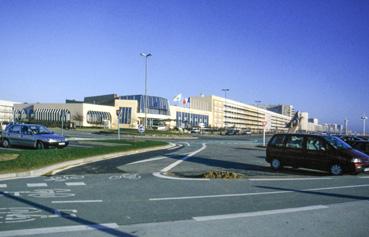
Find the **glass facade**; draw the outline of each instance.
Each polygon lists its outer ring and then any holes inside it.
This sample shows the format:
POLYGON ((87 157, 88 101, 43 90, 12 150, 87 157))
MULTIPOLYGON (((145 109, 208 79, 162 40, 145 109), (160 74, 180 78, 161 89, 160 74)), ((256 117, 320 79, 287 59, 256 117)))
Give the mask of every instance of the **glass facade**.
MULTIPOLYGON (((167 99, 161 97, 151 96, 147 96, 147 113, 150 114, 166 115, 170 115, 169 103, 167 99)), ((143 95, 131 95, 129 96, 121 96, 120 98, 123 100, 134 100, 138 101, 138 113, 144 113, 145 100, 145 96, 143 95)))
POLYGON ((70 121, 71 117, 70 111, 66 109, 36 109, 34 112, 34 119, 38 121, 61 121, 63 118, 63 121, 70 121))
POLYGON ((87 122, 91 124, 104 124, 104 121, 110 121, 111 123, 111 114, 107 112, 93 111, 88 111, 87 114, 87 122))
POLYGON ((203 115, 190 113, 184 112, 177 112, 176 115, 176 126, 179 127, 190 127, 199 126, 200 123, 203 123, 205 127, 208 127, 209 123, 209 120, 208 115, 203 115))
POLYGON ((120 107, 120 123, 123 124, 130 124, 131 122, 131 120, 132 108, 128 107, 120 107))

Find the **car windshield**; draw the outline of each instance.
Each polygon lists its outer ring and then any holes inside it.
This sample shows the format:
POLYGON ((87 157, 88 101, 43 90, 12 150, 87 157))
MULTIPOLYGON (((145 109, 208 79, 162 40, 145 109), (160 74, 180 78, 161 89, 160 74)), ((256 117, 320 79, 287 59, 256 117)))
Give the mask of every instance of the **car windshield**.
POLYGON ((348 144, 339 138, 337 137, 331 136, 328 136, 324 137, 326 141, 328 141, 334 148, 339 149, 351 149, 352 147, 348 144))
POLYGON ((51 134, 54 133, 47 128, 43 126, 31 126, 30 129, 31 130, 33 134, 51 134))

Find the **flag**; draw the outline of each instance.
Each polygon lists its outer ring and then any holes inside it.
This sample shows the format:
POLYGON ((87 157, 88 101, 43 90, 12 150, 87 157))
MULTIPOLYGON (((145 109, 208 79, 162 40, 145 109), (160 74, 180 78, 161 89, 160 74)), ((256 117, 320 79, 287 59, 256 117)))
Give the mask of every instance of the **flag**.
POLYGON ((173 98, 174 103, 175 102, 180 102, 181 100, 182 94, 181 93, 177 95, 173 98))
POLYGON ((187 99, 185 98, 183 98, 182 103, 184 105, 188 104, 187 103, 187 99))
POLYGON ((190 101, 190 97, 188 97, 187 102, 188 104, 192 103, 190 101))

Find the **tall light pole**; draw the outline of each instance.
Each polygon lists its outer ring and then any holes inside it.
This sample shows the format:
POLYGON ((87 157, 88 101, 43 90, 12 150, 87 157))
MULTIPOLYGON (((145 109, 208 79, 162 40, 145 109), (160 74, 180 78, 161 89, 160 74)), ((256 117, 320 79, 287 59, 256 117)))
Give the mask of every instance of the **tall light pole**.
POLYGON ((255 102, 257 106, 257 130, 259 130, 259 106, 262 101, 260 100, 256 100, 255 102))
POLYGON ((225 88, 221 90, 223 91, 225 96, 224 103, 224 128, 226 128, 226 104, 227 96, 227 92, 231 91, 230 90, 229 88, 225 88))
POLYGON ((368 118, 368 117, 364 115, 360 118, 363 120, 363 136, 367 135, 366 134, 365 126, 366 122, 366 121, 368 118))
POLYGON ((144 127, 146 130, 147 122, 147 65, 148 57, 152 56, 152 54, 150 53, 140 53, 140 56, 145 57, 145 90, 144 101, 145 99, 144 104, 144 111, 145 115, 144 120, 144 127))

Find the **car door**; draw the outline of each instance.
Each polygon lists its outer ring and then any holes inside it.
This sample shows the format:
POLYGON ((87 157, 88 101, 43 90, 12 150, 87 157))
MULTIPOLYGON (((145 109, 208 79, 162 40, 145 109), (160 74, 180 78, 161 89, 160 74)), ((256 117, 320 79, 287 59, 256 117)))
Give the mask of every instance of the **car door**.
POLYGON ((9 129, 6 135, 6 137, 11 145, 19 145, 19 141, 21 137, 21 125, 15 125, 10 128, 9 129))
POLYGON ((304 136, 302 135, 288 135, 287 138, 285 146, 284 156, 286 157, 286 165, 290 165, 294 167, 304 167, 304 151, 303 146, 304 136))
POLYGON ((21 137, 19 141, 19 145, 31 147, 34 147, 34 143, 33 136, 32 132, 29 126, 27 126, 23 125, 21 129, 21 137))
POLYGON ((314 169, 325 170, 329 167, 331 159, 332 154, 331 153, 331 149, 329 149, 328 145, 325 140, 320 137, 316 136, 308 136, 306 139, 305 147, 306 151, 306 167, 309 168, 314 169))

